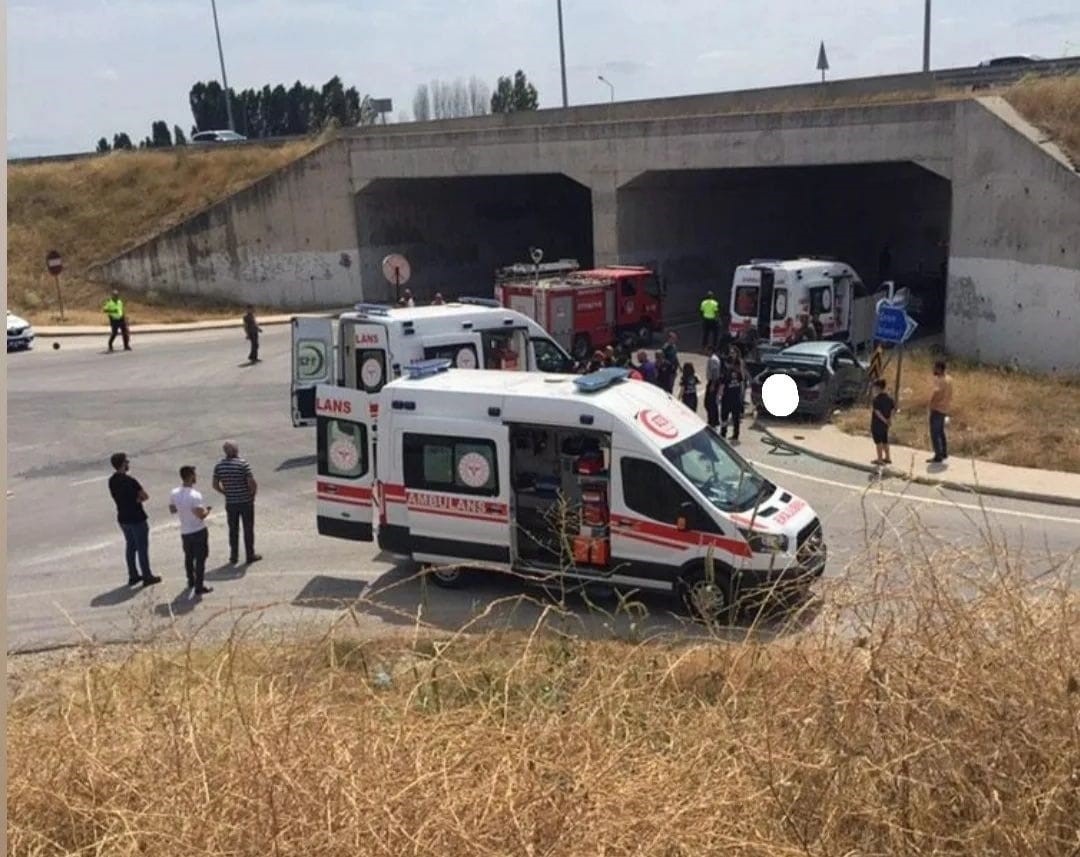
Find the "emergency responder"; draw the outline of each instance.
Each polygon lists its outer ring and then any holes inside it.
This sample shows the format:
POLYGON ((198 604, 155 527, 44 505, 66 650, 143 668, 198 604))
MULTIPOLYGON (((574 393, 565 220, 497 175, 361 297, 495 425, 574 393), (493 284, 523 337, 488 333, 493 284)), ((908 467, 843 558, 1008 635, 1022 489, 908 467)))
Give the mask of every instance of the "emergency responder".
POLYGON ((699 308, 702 321, 702 350, 707 349, 710 343, 716 345, 719 331, 718 319, 720 306, 713 293, 708 291, 699 308))
POLYGON ((252 363, 259 362, 258 352, 259 350, 259 334, 262 329, 258 325, 254 315, 254 310, 253 306, 249 304, 243 317, 243 324, 246 338, 250 341, 250 346, 248 360, 252 363))
POLYGON ((128 351, 132 350, 130 345, 128 325, 124 310, 124 305, 118 291, 114 289, 110 297, 102 304, 102 310, 109 319, 110 327, 110 336, 108 342, 108 352, 114 351, 114 341, 119 333, 122 337, 124 350, 128 351))

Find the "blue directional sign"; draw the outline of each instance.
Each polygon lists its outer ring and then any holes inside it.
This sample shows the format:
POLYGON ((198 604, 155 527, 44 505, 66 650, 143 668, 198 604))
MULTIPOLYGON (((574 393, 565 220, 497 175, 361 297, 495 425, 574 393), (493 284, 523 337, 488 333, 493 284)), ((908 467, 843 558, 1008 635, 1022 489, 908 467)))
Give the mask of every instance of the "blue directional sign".
POLYGON ((895 343, 901 343, 907 341, 917 328, 917 323, 907 315, 903 308, 881 303, 878 309, 874 338, 882 342, 895 343))

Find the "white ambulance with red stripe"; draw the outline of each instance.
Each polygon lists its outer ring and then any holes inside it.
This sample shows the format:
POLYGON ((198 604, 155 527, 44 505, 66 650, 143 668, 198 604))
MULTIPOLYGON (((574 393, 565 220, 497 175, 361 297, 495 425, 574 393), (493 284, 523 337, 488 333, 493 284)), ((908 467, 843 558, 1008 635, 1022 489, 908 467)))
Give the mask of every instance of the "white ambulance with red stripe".
POLYGON ((315 386, 328 383, 376 393, 388 382, 401 375, 404 367, 418 360, 448 358, 457 367, 514 371, 573 372, 573 360, 536 321, 491 299, 464 297, 449 303, 415 307, 393 307, 365 302, 336 318, 299 316, 292 319, 292 372, 290 396, 293 426, 303 426, 315 423, 315 386))
POLYGON ((731 291, 730 333, 737 337, 754 327, 759 342, 782 344, 795 330, 804 316, 808 322, 816 315, 822 326, 823 338, 848 342, 855 348, 860 348, 872 339, 876 314, 876 302, 883 294, 870 295, 855 270, 849 264, 823 257, 805 257, 793 260, 755 259, 736 268, 731 291))
POLYGON ((497 373, 448 369, 446 360, 416 364, 378 393, 378 417, 371 418, 370 397, 359 390, 321 385, 316 392, 318 472, 317 479, 318 530, 321 534, 363 541, 376 540, 382 549, 426 564, 435 582, 448 587, 461 583, 470 569, 481 567, 549 579, 560 575, 581 582, 681 593, 695 611, 713 617, 727 617, 735 600, 752 589, 806 585, 823 572, 826 551, 818 518, 806 502, 763 478, 692 411, 654 385, 626 379, 626 369, 606 369, 584 376, 497 373))

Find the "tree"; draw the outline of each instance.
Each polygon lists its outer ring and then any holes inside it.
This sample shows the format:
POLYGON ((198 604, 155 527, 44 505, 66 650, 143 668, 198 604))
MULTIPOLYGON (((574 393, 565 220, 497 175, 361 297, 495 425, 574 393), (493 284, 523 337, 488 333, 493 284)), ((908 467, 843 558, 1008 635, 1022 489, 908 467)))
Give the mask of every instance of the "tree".
POLYGON ((499 77, 495 91, 491 97, 491 113, 506 113, 538 109, 538 94, 536 88, 528 81, 524 72, 520 69, 515 72, 513 81, 507 77, 499 77))
POLYGON ((174 125, 173 131, 174 145, 179 146, 186 145, 187 141, 183 132, 179 125, 174 125))
POLYGON ((490 102, 490 91, 486 84, 474 76, 470 78, 468 88, 469 110, 469 116, 485 115, 489 112, 490 102))
POLYGON ((171 147, 173 144, 172 137, 168 126, 165 121, 160 120, 152 122, 151 135, 151 141, 150 145, 153 147, 171 147))
POLYGON ((106 153, 111 151, 111 147, 106 137, 103 137, 98 140, 96 150, 99 153, 106 153))
POLYGON ((413 99, 413 117, 415 121, 428 121, 431 117, 431 104, 429 90, 427 84, 420 84, 416 89, 413 99))
POLYGON ((112 148, 115 150, 132 150, 134 147, 130 138, 126 133, 122 132, 114 135, 112 148))
MULTIPOLYGON (((228 127, 228 112, 224 91, 218 82, 213 80, 206 83, 198 82, 194 84, 189 94, 189 102, 198 131, 223 129, 228 127)), ((235 103, 235 94, 230 89, 230 95, 235 103)))

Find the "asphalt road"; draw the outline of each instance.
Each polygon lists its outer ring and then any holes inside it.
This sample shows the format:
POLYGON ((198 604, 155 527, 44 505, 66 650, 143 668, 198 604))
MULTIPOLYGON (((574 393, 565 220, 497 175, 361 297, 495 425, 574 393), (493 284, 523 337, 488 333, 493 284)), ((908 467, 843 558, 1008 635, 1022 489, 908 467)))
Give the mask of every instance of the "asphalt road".
MULTIPOLYGON (((33 351, 8 356, 8 651, 19 651, 90 640, 119 641, 164 634, 223 633, 242 615, 250 627, 288 631, 346 619, 373 633, 401 633, 420 619, 448 630, 472 621, 529 624, 552 602, 548 595, 510 580, 483 578, 466 590, 449 592, 420 584, 410 563, 396 564, 372 546, 321 537, 314 532, 314 430, 291 427, 288 404, 288 326, 276 326, 263 333, 263 363, 246 366, 246 344, 239 330, 138 336, 132 352, 106 353, 104 338, 66 339, 58 352, 42 339, 33 351), (260 482, 256 519, 258 550, 266 559, 250 567, 228 568, 223 505, 209 485, 212 468, 226 438, 236 439, 260 482), (127 451, 134 474, 150 493, 151 564, 164 583, 145 589, 127 588, 122 539, 107 488, 111 452, 127 451), (178 482, 177 469, 188 462, 198 467, 203 493, 211 498, 209 581, 215 592, 195 601, 185 592, 178 526, 167 510, 167 494, 178 482), (369 600, 353 612, 344 612, 342 604, 363 594, 369 600)), ((1044 566, 1077 547, 1080 517, 1074 509, 992 498, 985 500, 897 482, 868 483, 866 475, 801 456, 776 453, 748 428, 741 449, 768 477, 807 499, 821 516, 831 552, 827 576, 856 573, 867 546, 866 532, 885 522, 885 540, 901 546, 915 520, 932 537, 952 545, 979 544, 987 530, 1044 566)), ((632 627, 630 616, 607 617, 572 600, 568 621, 581 633, 693 631, 665 599, 648 599, 650 619, 632 627)))

